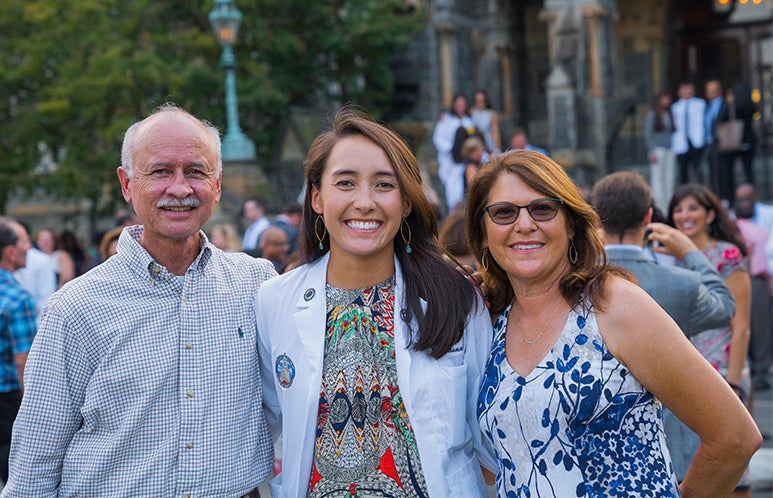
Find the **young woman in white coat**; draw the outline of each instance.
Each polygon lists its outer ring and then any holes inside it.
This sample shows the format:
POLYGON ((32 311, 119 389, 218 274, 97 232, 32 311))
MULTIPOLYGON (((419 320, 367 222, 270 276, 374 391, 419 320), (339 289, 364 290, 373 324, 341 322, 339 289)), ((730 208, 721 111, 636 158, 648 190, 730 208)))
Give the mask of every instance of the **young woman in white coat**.
POLYGON ((303 265, 262 285, 256 304, 266 417, 275 436, 282 434, 282 471, 271 483, 273 497, 327 496, 486 497, 479 457, 489 469, 496 463, 485 451, 477 424, 475 400, 490 343, 491 325, 489 314, 473 287, 443 258, 437 239, 437 222, 422 186, 418 163, 403 139, 357 110, 345 107, 334 116, 331 129, 316 137, 305 159, 306 193, 300 244, 303 265))

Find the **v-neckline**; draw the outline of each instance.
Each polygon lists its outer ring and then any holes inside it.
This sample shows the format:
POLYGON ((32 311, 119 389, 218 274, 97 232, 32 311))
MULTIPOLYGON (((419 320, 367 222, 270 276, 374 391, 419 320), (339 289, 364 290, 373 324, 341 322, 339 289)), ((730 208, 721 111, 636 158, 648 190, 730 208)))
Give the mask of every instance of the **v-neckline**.
POLYGON ((507 317, 508 321, 504 324, 503 339, 502 346, 504 350, 504 359, 509 369, 517 376, 526 380, 531 380, 534 373, 539 367, 545 363, 548 357, 552 355, 556 345, 563 336, 573 312, 574 311, 570 308, 562 327, 561 332, 556 338, 551 346, 530 371, 524 375, 514 368, 507 356, 507 323, 509 323, 511 308, 508 312, 507 317))

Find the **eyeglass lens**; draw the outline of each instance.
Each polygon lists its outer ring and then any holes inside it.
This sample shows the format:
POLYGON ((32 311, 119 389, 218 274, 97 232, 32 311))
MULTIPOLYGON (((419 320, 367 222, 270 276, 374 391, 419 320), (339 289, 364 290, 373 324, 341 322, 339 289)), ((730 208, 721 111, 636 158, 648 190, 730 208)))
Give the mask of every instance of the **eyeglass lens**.
POLYGON ((561 201, 557 199, 536 199, 523 206, 508 202, 501 202, 489 205, 484 208, 494 223, 503 225, 510 224, 516 221, 521 208, 525 208, 534 221, 549 221, 556 217, 561 201))

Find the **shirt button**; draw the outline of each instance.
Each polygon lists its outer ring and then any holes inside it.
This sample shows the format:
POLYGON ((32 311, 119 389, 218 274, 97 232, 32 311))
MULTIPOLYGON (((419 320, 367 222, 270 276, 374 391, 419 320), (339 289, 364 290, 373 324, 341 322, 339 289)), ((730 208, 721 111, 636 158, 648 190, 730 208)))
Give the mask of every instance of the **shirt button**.
POLYGON ((187 393, 186 392, 188 398, 193 398, 194 396, 194 392, 192 390, 188 390, 187 393))
POLYGON ((194 443, 192 442, 187 442, 186 444, 186 448, 188 449, 192 449, 194 445, 194 443))
POLYGON ((186 494, 181 497, 183 498, 190 498, 190 495, 186 494))
POLYGON ((183 298, 183 302, 187 303, 188 301, 188 297, 186 296, 184 297, 183 298))
POLYGON ((154 267, 153 271, 156 275, 160 274, 161 270, 159 267, 154 267))
POLYGON ((186 343, 185 345, 185 349, 187 350, 191 350, 193 347, 194 346, 190 343, 186 343))

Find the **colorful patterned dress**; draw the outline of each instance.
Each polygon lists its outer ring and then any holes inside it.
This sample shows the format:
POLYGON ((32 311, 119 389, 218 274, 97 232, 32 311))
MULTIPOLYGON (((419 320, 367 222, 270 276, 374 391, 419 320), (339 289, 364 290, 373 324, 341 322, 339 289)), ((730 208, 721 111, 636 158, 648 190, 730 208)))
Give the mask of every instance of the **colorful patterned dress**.
MULTIPOLYGON (((671 452, 676 473, 680 481, 683 479, 700 443, 700 438, 670 412, 666 409, 665 414, 666 429, 668 440, 668 445, 671 452)), ((733 334, 732 328, 729 323, 725 326, 704 331, 690 337, 690 341, 723 377, 727 374, 730 346, 733 334)), ((710 244, 703 252, 716 269, 725 280, 736 271, 748 271, 748 267, 738 247, 731 243, 724 241, 717 241, 710 244)), ((743 367, 740 384, 748 394, 751 388, 751 380, 748 362, 743 367)), ((742 487, 750 485, 749 475, 747 470, 738 484, 742 487)))
POLYGON ((378 285, 364 289, 346 290, 327 285, 327 325, 314 457, 308 497, 428 497, 416 443, 398 385, 394 340, 394 298, 395 280, 393 276, 378 285))
POLYGON ((583 497, 638 496, 667 497, 680 496, 666 445, 660 404, 607 349, 600 334, 594 313, 571 311, 558 340, 551 350, 528 376, 522 377, 511 368, 505 356, 505 334, 510 307, 500 315, 494 328, 494 341, 478 400, 479 423, 485 435, 493 443, 499 463, 496 484, 498 497, 583 497))

